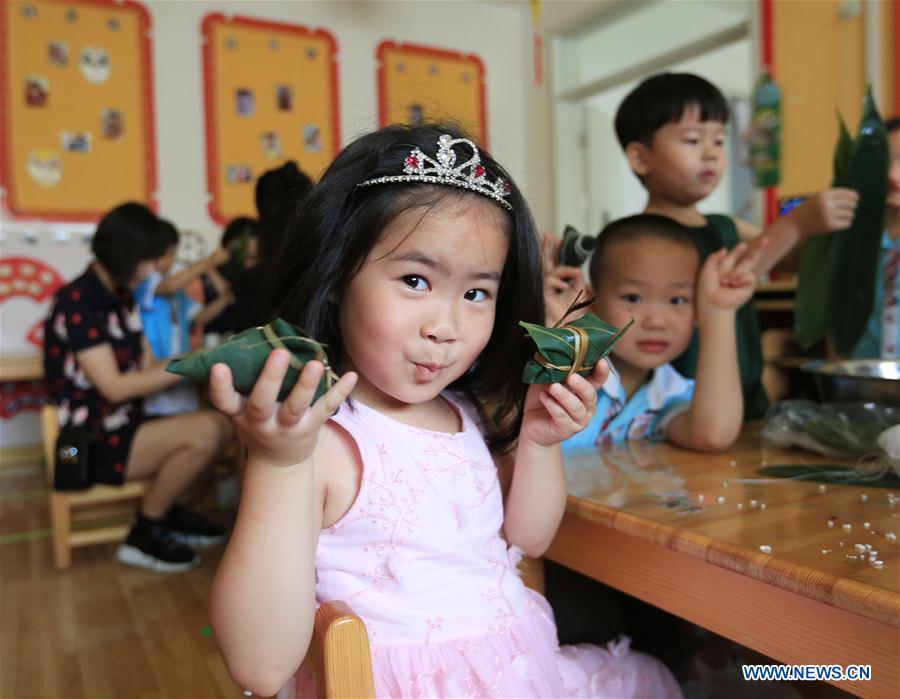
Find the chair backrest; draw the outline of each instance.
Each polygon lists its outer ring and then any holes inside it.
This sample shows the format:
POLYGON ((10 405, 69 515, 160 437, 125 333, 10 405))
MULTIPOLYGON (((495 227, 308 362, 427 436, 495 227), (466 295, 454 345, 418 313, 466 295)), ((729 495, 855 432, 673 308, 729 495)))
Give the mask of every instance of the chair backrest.
POLYGON ((370 652, 365 624, 344 602, 336 601, 321 605, 316 612, 313 635, 304 664, 315 676, 317 695, 329 699, 363 699, 375 696, 370 652))
MULTIPOLYGON (((326 699, 367 699, 375 696, 370 652, 366 627, 364 623, 344 601, 333 601, 320 606, 316 613, 313 634, 304 664, 315 677, 317 696, 326 699)), ((522 558, 518 566, 526 585, 543 593, 543 559, 522 558)))
POLYGON ((41 408, 40 419, 42 438, 42 448, 44 460, 46 482, 52 485, 55 460, 55 450, 57 438, 59 433, 58 410, 55 405, 48 403, 41 408))

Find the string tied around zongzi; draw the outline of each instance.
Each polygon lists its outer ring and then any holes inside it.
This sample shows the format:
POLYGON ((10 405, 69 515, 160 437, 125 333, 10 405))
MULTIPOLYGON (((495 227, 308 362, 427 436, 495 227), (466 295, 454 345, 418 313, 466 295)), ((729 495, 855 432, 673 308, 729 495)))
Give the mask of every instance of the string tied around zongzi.
POLYGON ((572 325, 564 325, 559 327, 560 330, 570 330, 573 334, 574 356, 573 362, 568 365, 558 365, 549 361, 538 352, 535 353, 534 360, 545 368, 558 370, 566 372, 566 378, 575 373, 586 370, 591 367, 584 366, 584 361, 587 355, 589 344, 589 339, 587 333, 583 328, 572 325))
POLYGON ((607 356, 617 341, 633 322, 633 319, 621 329, 607 323, 590 313, 563 325, 567 317, 577 310, 591 305, 595 299, 583 300, 581 292, 563 316, 551 327, 519 321, 538 348, 532 360, 528 362, 523 373, 523 381, 527 383, 547 384, 565 380, 574 373, 587 376, 599 360, 607 356))
MULTIPOLYGON (((270 345, 278 349, 283 349, 289 352, 289 362, 292 367, 300 372, 306 363, 299 360, 276 334, 270 323, 259 328, 270 345)), ((330 389, 338 380, 337 376, 330 366, 328 359, 324 352, 319 349, 314 359, 323 363, 325 371, 323 378, 326 386, 326 390, 330 389)), ((310 338, 295 335, 284 338, 305 342, 318 347, 321 344, 310 338)))

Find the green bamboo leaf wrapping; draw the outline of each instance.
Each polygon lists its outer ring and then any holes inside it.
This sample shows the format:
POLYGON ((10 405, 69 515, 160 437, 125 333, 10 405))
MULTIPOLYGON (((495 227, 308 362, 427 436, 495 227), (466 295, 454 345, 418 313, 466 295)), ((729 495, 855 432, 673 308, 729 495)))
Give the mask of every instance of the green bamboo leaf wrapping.
POLYGON ((545 366, 535 359, 526 364, 523 374, 523 382, 535 384, 547 384, 563 381, 567 376, 575 358, 577 332, 570 327, 575 326, 584 330, 588 339, 587 351, 577 373, 583 376, 589 375, 598 361, 609 354, 618 340, 634 322, 633 320, 621 329, 603 321, 591 312, 563 326, 554 328, 523 322, 519 323, 528 333, 537 346, 538 353, 549 366, 545 366))
POLYGON ((835 234, 831 294, 831 336, 836 350, 840 355, 849 356, 863 333, 874 305, 876 274, 883 228, 888 184, 889 153, 886 129, 876 109, 870 86, 864 104, 863 112, 847 175, 847 185, 861 194, 853 223, 849 229, 835 234))
POLYGON ((277 319, 268 326, 248 329, 233 336, 217 347, 198 351, 169 362, 166 371, 199 381, 208 379, 212 366, 217 363, 225 363, 230 367, 235 388, 241 394, 248 395, 255 384, 271 351, 277 348, 287 349, 292 355, 291 362, 276 400, 283 401, 295 385, 303 366, 310 360, 316 359, 325 363, 326 371, 316 390, 315 399, 319 398, 336 380, 323 346, 297 327, 281 319, 277 319))

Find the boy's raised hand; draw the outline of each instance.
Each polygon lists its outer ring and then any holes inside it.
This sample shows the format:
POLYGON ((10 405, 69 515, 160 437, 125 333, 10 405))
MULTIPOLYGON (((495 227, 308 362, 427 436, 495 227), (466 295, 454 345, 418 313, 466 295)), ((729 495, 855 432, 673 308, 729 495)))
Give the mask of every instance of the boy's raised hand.
POLYGON ((522 426, 520 432, 520 443, 528 442, 542 446, 551 446, 557 444, 585 428, 593 416, 596 406, 598 389, 604 384, 609 375, 609 364, 604 360, 600 360, 587 378, 574 374, 563 382, 547 385, 531 385, 526 395, 522 426))
MULTIPOLYGON (((545 324, 552 326, 564 315, 580 293, 587 291, 580 268, 565 266, 557 266, 546 273, 544 279, 545 324)), ((567 317, 569 321, 573 320, 588 312, 588 308, 567 317)))
MULTIPOLYGON (((543 291, 545 306, 545 324, 551 326, 557 322, 568 309, 579 294, 587 290, 580 267, 560 265, 557 262, 561 240, 552 234, 544 233, 542 240, 542 266, 544 279, 543 286, 543 291)), ((569 316, 568 320, 573 320, 588 312, 585 310, 569 316)))
POLYGON ((848 188, 830 188, 817 193, 795 208, 789 215, 795 216, 804 235, 814 235, 828 233, 847 229, 852 225, 860 195, 855 190, 848 188))
POLYGON ((751 246, 746 243, 740 243, 730 250, 723 248, 709 255, 701 268, 697 283, 696 296, 697 318, 701 319, 706 312, 718 310, 736 310, 752 297, 756 280, 753 270, 767 245, 767 240, 763 239, 751 246))
POLYGON ((249 397, 244 398, 234 388, 229 367, 224 364, 217 364, 212 368, 210 380, 210 399, 213 406, 234 420, 246 443, 251 457, 256 464, 277 467, 290 466, 308 459, 316 445, 321 429, 328 419, 350 394, 357 381, 356 373, 348 372, 326 393, 310 405, 325 368, 320 361, 310 361, 305 365, 295 386, 282 404, 275 401, 289 365, 289 352, 275 349, 270 355, 249 397))

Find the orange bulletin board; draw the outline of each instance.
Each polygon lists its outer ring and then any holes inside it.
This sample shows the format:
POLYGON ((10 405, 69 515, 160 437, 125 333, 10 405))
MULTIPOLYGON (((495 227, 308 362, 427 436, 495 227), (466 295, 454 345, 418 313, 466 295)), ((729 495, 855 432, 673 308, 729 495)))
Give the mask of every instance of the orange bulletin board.
POLYGON ((487 147, 488 136, 486 116, 485 75, 483 62, 477 56, 390 41, 384 41, 377 48, 380 127, 394 123, 414 123, 424 120, 454 120, 467 130, 482 147, 487 147))
POLYGON ((156 173, 152 94, 152 64, 149 16, 143 6, 129 1, 82 0, 75 2, 5 0, 0 6, 0 87, 0 158, 5 205, 14 217, 72 221, 97 219, 112 207, 126 200, 141 201, 155 208, 156 173))
POLYGON ((209 212, 214 221, 224 224, 238 216, 255 216, 255 182, 262 173, 292 159, 314 180, 332 161, 340 145, 336 43, 330 32, 297 26, 211 13, 203 21, 208 190, 210 195, 209 212))

